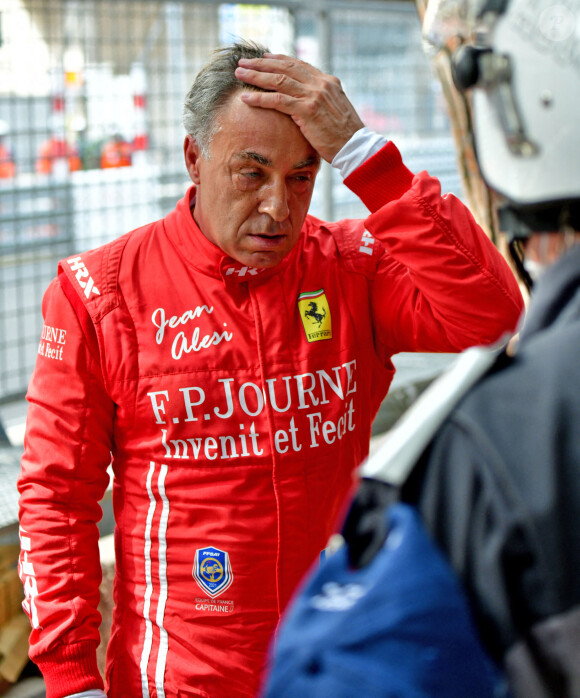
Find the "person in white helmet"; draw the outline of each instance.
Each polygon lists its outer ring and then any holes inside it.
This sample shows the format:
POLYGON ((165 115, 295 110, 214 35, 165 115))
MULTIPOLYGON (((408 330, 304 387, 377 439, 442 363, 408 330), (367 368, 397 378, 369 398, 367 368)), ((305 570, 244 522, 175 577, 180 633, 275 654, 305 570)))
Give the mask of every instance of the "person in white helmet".
MULTIPOLYGON (((577 126, 580 85, 580 0, 558 3, 524 0, 431 0, 425 17, 424 38, 438 49, 450 51, 455 83, 471 97, 475 153, 481 174, 500 205, 499 215, 517 265, 533 293, 515 350, 494 352, 465 352, 454 369, 435 383, 397 424, 378 451, 360 467, 361 481, 342 530, 347 545, 326 570, 319 571, 291 611, 287 627, 279 632, 268 696, 287 695, 276 691, 293 670, 288 696, 299 686, 304 695, 323 696, 328 685, 329 659, 340 655, 342 683, 333 686, 332 696, 347 696, 371 675, 378 686, 372 696, 510 695, 514 698, 580 697, 580 363, 577 356, 580 343, 580 131, 577 126), (462 583, 481 645, 502 676, 493 689, 481 682, 460 684, 460 654, 457 650, 457 671, 439 675, 440 683, 427 685, 425 664, 439 661, 444 651, 445 622, 436 629, 428 621, 420 591, 412 598, 400 588, 399 580, 422 566, 428 576, 427 557, 418 560, 413 547, 392 537, 400 529, 399 506, 417 511, 428 534, 462 583), (402 643, 425 663, 411 677, 393 648, 402 643), (336 619, 342 612, 344 628, 359 628, 357 637, 344 644, 336 619), (433 635, 414 636, 419 620, 433 635), (388 561, 409 553, 397 570, 388 561), (292 645, 292 633, 299 629, 301 638, 292 645), (375 598, 372 610, 364 598, 375 598), (316 641, 316 662, 310 649, 316 641)), ((432 603, 432 621, 445 603, 440 598, 432 603)), ((425 578, 425 593, 433 582, 425 578)))

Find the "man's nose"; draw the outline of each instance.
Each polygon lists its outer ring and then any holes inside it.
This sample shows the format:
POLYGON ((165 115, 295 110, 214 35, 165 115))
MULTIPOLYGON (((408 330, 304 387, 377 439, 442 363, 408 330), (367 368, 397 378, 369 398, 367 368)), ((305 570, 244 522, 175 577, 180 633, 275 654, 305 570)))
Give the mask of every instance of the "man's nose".
POLYGON ((260 204, 258 210, 261 213, 266 213, 274 220, 278 222, 282 222, 289 216, 288 195, 286 184, 285 182, 276 181, 270 183, 263 189, 260 204))

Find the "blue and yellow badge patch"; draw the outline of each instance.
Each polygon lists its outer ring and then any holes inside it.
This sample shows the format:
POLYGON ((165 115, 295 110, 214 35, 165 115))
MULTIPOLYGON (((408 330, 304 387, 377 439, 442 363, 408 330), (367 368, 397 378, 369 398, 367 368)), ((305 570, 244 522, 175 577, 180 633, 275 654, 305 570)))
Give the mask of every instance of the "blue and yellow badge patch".
POLYGON ((298 308, 308 342, 324 340, 332 338, 332 330, 330 310, 323 288, 313 292, 306 292, 299 295, 298 300, 298 308))
POLYGON ((231 586, 233 579, 233 574, 228 553, 213 547, 208 547, 196 550, 194 561, 193 576, 200 588, 212 598, 218 596, 231 586))

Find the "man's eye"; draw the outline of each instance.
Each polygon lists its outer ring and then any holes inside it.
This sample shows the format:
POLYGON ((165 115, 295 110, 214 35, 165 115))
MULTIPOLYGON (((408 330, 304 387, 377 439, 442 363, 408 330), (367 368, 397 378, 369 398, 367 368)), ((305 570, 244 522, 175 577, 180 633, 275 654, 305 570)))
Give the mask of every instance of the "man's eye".
POLYGON ((307 174, 299 174, 294 176, 294 180, 301 182, 310 182, 312 178, 311 175, 307 174))
POLYGON ((261 172, 251 171, 249 172, 242 172, 241 174, 245 177, 251 179, 257 179, 261 176, 261 172))

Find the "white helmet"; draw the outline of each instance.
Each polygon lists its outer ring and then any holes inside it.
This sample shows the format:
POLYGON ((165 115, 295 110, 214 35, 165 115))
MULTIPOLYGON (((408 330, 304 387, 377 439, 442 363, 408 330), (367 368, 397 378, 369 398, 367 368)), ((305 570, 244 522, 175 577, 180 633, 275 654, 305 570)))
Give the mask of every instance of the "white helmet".
POLYGON ((423 37, 430 48, 451 50, 453 75, 459 90, 474 88, 472 97, 474 146, 480 171, 487 184, 507 200, 509 208, 527 222, 532 230, 557 229, 565 225, 580 229, 580 0, 430 0, 423 25, 423 37))

